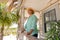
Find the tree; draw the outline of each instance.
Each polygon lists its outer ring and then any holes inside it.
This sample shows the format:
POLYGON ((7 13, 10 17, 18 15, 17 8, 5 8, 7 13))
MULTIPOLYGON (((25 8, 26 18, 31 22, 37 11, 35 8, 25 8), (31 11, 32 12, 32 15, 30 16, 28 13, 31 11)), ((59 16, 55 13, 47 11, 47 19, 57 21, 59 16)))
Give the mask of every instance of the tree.
POLYGON ((0 40, 4 40, 3 39, 4 27, 7 27, 5 26, 9 27, 13 22, 17 22, 17 15, 10 12, 8 12, 6 11, 4 6, 2 5, 4 4, 0 4, 0 27, 1 25, 0 30, 0 40))

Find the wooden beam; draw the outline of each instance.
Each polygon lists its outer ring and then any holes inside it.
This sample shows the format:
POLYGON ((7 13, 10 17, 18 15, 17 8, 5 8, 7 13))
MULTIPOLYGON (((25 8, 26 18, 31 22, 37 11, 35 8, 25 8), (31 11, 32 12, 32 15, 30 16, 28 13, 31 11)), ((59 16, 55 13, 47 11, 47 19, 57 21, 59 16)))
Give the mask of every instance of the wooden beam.
MULTIPOLYGON (((21 8, 23 4, 23 2, 24 0, 22 0, 20 1, 21 3, 19 3, 17 5, 13 5, 14 4, 14 2, 16 2, 16 1, 12 1, 11 4, 8 6, 8 9, 10 12, 11 10, 13 11, 14 9, 16 9, 16 8, 21 8)), ((18 2, 18 1, 17 2, 18 2)))
POLYGON ((0 0, 0 3, 5 3, 9 0, 0 0))
MULTIPOLYGON (((36 10, 33 11, 41 13, 39 12, 41 11, 36 10)), ((24 10, 27 10, 27 8, 24 8, 24 10)))
POLYGON ((12 8, 16 6, 15 4, 14 6, 14 2, 18 1, 16 0, 8 0, 7 4, 6 4, 8 12, 9 10, 10 12, 12 8))
POLYGON ((49 7, 53 5, 58 2, 60 1, 58 0, 52 3, 49 3, 47 6, 40 10, 41 11, 43 11, 49 7))

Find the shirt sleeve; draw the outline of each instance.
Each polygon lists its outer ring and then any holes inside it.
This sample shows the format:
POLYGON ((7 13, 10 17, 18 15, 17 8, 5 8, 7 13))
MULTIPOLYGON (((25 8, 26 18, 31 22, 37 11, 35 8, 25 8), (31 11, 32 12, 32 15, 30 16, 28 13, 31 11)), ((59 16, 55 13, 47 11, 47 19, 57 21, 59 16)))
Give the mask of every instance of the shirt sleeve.
POLYGON ((35 29, 35 28, 37 24, 37 18, 33 16, 31 20, 30 30, 31 29, 35 29))

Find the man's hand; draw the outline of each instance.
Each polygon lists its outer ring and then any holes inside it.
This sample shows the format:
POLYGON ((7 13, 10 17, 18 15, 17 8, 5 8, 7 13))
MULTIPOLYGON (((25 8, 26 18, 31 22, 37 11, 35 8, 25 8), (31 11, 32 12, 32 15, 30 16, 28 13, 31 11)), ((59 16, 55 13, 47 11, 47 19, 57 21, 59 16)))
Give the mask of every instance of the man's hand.
POLYGON ((31 34, 33 31, 31 28, 30 32, 24 32, 24 33, 26 36, 31 35, 31 34))
POLYGON ((28 31, 28 35, 33 34, 31 33, 35 30, 31 29, 29 33, 28 31))
POLYGON ((24 34, 26 37, 31 33, 25 31, 24 34))
POLYGON ((25 30, 22 26, 21 31, 22 34, 25 30))

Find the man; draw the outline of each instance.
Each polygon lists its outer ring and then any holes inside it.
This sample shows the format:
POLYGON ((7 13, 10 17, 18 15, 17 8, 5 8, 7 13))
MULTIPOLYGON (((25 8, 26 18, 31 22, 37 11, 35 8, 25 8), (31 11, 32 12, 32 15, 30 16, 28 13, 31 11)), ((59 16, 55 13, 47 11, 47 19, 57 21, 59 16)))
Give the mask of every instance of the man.
POLYGON ((24 33, 22 32, 26 31, 25 35, 28 36, 26 35, 31 35, 35 37, 38 37, 38 33, 37 26, 37 18, 34 14, 34 10, 32 8, 28 8, 28 11, 27 9, 29 16, 29 17, 26 24, 25 25, 21 33, 24 33))

